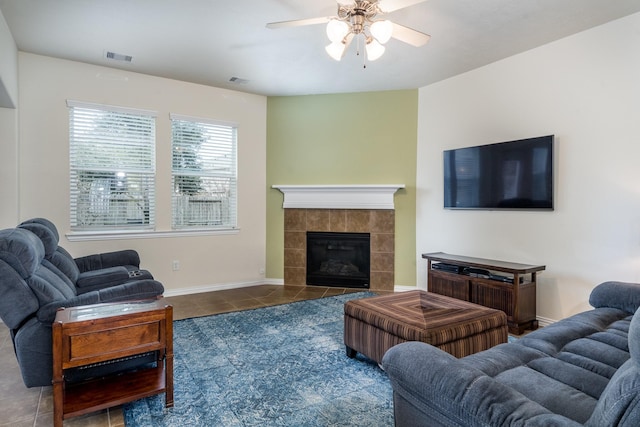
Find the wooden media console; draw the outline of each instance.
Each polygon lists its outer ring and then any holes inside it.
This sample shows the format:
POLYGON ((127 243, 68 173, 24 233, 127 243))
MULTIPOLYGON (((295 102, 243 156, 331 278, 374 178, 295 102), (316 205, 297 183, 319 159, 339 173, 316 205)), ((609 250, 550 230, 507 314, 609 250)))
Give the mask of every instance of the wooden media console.
POLYGON ((545 265, 530 265, 448 254, 440 252, 423 254, 421 257, 428 260, 428 291, 448 296, 504 311, 507 316, 509 332, 520 335, 527 329, 535 329, 539 326, 536 317, 536 273, 545 270, 545 265))

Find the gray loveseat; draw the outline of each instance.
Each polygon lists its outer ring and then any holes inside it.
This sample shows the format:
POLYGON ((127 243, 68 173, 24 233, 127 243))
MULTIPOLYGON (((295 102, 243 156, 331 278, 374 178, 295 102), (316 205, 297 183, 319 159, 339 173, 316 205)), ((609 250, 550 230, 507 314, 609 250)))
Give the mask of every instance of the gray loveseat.
POLYGON ((640 427, 640 298, 640 284, 605 282, 592 291, 589 302, 595 308, 570 317, 530 333, 513 343, 502 344, 482 352, 458 359, 428 344, 413 342, 396 345, 385 354, 382 364, 390 379, 394 393, 394 410, 396 427, 445 426, 579 426, 604 427, 621 426, 640 427))

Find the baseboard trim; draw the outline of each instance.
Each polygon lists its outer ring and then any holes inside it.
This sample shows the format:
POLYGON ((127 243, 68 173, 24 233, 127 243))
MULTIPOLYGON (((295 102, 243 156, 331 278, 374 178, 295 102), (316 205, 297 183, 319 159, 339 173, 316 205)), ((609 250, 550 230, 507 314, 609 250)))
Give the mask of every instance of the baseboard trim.
POLYGON ((165 290, 164 295, 165 297, 169 297, 186 295, 223 290, 234 289, 268 284, 269 285, 284 285, 284 281, 281 279, 262 279, 257 281, 237 282, 218 284, 206 285, 194 287, 169 290, 165 290))
POLYGON ((543 327, 548 326, 558 321, 556 320, 538 316, 536 316, 537 321, 538 320, 540 328, 541 327, 543 327))
POLYGON ((394 287, 394 292, 403 292, 410 291, 421 290, 421 288, 414 286, 405 286, 397 285, 395 286, 394 287))

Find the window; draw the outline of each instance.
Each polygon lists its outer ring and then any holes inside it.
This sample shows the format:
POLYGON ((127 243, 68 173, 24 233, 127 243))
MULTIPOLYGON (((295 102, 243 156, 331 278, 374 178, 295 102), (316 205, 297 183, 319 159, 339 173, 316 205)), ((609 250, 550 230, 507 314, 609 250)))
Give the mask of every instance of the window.
POLYGON ((233 228, 237 227, 236 210, 237 176, 236 171, 237 125, 175 115, 171 115, 172 123, 172 184, 173 188, 172 205, 172 225, 173 229, 202 228, 210 229, 219 228, 233 228))
POLYGON ((70 193, 71 229, 80 231, 105 230, 152 229, 155 224, 155 113, 137 110, 67 101, 70 108, 70 193))

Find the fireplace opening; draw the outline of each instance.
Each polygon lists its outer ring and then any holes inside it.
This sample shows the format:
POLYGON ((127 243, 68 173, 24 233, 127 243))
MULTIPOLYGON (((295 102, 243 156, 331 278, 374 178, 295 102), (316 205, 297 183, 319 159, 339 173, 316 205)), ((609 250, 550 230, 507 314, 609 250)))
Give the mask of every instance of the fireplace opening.
POLYGON ((311 232, 307 232, 307 253, 306 284, 311 285, 363 288, 369 288, 370 276, 370 233, 311 232))

